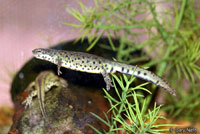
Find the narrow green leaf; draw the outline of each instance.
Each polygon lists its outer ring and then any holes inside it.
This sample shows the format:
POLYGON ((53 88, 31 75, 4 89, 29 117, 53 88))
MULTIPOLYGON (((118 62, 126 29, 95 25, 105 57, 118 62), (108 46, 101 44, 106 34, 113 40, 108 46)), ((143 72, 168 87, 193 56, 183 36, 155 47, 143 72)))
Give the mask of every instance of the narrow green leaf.
POLYGON ((109 127, 110 127, 110 124, 108 123, 103 119, 99 116, 91 112, 89 113, 91 114, 99 120, 109 127))

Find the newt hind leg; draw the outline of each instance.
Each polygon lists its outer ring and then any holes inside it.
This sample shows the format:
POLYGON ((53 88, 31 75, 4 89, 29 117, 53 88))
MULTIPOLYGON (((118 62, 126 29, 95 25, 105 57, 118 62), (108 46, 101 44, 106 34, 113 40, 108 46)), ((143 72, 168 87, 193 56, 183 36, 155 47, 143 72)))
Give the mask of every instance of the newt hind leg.
POLYGON ((106 88, 108 92, 110 89, 110 87, 114 87, 112 83, 112 81, 109 75, 106 71, 101 72, 102 75, 106 84, 106 88))

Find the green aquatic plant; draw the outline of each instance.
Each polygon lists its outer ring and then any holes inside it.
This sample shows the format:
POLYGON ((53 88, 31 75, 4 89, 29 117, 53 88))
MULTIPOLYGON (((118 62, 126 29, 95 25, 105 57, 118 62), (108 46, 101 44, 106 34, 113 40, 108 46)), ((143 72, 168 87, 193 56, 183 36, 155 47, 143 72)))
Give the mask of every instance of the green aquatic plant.
POLYGON ((107 99, 109 103, 111 108, 108 112, 111 112, 111 115, 110 120, 106 113, 104 113, 106 120, 93 113, 90 113, 98 119, 108 127, 108 131, 104 130, 104 132, 102 132, 90 125, 90 126, 95 132, 99 134, 106 133, 112 134, 121 133, 132 134, 157 133, 155 134, 169 132, 169 129, 165 129, 161 127, 164 127, 176 126, 178 125, 168 124, 156 124, 156 121, 159 119, 165 120, 164 116, 159 115, 159 113, 161 106, 156 106, 155 102, 152 110, 148 109, 147 111, 146 106, 146 100, 140 91, 144 91, 150 94, 152 93, 144 87, 147 83, 142 84, 135 87, 131 87, 131 85, 135 78, 135 77, 132 76, 129 80, 124 74, 123 76, 123 80, 122 77, 118 77, 115 75, 113 75, 113 80, 115 91, 116 95, 117 93, 117 98, 111 95, 104 89, 105 94, 105 98, 107 99), (122 92, 119 92, 119 88, 117 88, 117 84, 121 88, 122 92))
MULTIPOLYGON (((176 0, 172 1, 162 0, 151 1, 145 0, 108 0, 94 0, 95 8, 89 8, 80 2, 81 11, 74 9, 67 9, 67 11, 81 23, 77 24, 72 24, 64 22, 62 23, 78 29, 81 35, 77 40, 88 38, 90 45, 87 49, 88 52, 90 50, 95 46, 97 41, 103 36, 106 36, 109 40, 109 44, 102 44, 101 47, 105 49, 113 50, 117 53, 116 60, 130 64, 142 62, 146 62, 142 67, 149 67, 153 66, 157 68, 155 71, 158 75, 163 76, 167 79, 178 92, 177 97, 179 98, 173 98, 167 94, 166 99, 166 105, 169 113, 174 113, 173 117, 183 116, 174 110, 181 111, 184 109, 190 109, 191 107, 197 111, 200 111, 199 103, 199 99, 198 95, 200 91, 196 90, 196 88, 200 87, 198 82, 200 79, 200 69, 199 65, 200 61, 199 57, 200 49, 200 43, 199 39, 200 33, 200 23, 198 22, 200 11, 200 4, 198 0, 176 0), (138 57, 132 57, 132 53, 137 50, 141 50, 142 54, 138 57), (120 42, 119 46, 113 43, 112 38, 117 38, 120 42), (196 105, 183 105, 181 105, 185 102, 190 102, 196 105), (185 78, 188 85, 188 88, 183 87, 185 78), (192 101, 188 101, 190 96, 193 96, 192 101)), ((146 107, 149 107, 152 100, 152 95, 147 95, 146 107)), ((187 115, 187 118, 195 118, 193 112, 187 115)))

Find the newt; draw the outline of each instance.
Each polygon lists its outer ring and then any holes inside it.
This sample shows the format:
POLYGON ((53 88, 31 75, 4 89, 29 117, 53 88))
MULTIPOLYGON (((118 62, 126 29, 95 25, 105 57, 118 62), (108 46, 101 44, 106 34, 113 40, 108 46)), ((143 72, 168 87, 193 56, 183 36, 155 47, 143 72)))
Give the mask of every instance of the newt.
POLYGON ((113 87, 111 78, 108 75, 113 73, 118 72, 129 75, 133 75, 136 77, 143 79, 152 83, 164 89, 174 96, 176 96, 176 94, 175 90, 171 87, 169 83, 154 73, 152 72, 137 66, 131 65, 111 60, 106 59, 102 57, 91 54, 81 52, 69 51, 61 50, 49 49, 41 48, 37 48, 32 51, 33 54, 35 58, 48 61, 52 63, 57 65, 57 72, 59 76, 62 72, 60 70, 61 67, 67 68, 73 70, 85 72, 90 73, 102 74, 103 77, 106 84, 106 89, 109 90, 111 86, 112 87, 113 87))
POLYGON ((40 109, 42 113, 42 115, 45 121, 49 124, 49 123, 46 112, 45 107, 45 92, 47 92, 54 86, 68 87, 67 86, 67 82, 63 79, 54 74, 52 71, 45 71, 43 72, 42 72, 36 77, 35 81, 31 83, 29 87, 33 88, 33 86, 35 90, 33 90, 30 94, 22 103, 23 104, 25 104, 25 108, 26 108, 31 105, 32 99, 33 97, 38 96, 38 98, 40 109))

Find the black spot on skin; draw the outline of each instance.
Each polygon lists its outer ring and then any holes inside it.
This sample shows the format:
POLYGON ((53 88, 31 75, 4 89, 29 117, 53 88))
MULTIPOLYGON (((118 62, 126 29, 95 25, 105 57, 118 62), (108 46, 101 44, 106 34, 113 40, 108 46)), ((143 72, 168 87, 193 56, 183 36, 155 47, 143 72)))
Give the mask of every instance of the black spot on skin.
POLYGON ((99 64, 101 64, 101 61, 99 61, 99 64))
POLYGON ((86 57, 82 56, 83 59, 86 57))
POLYGON ((64 64, 67 65, 67 63, 64 64))
POLYGON ((81 69, 84 70, 84 68, 81 69))
POLYGON ((157 85, 159 82, 159 80, 157 80, 156 83, 157 85))
POLYGON ((129 69, 127 69, 127 73, 129 73, 129 69))
POLYGON ((113 66, 110 71, 111 74, 113 71, 113 66))
POLYGON ((89 60, 87 60, 87 63, 89 63, 89 60))
POLYGON ((84 67, 87 67, 85 64, 84 67))
POLYGON ((80 66, 82 66, 81 63, 80 66))
POLYGON ((50 60, 50 58, 47 59, 50 60))
POLYGON ((95 64, 95 61, 93 61, 93 64, 95 64))
POLYGON ((124 71, 124 67, 122 67, 121 69, 122 73, 124 71))
POLYGON ((91 68, 93 66, 90 65, 89 67, 91 68))
POLYGON ((78 60, 80 60, 80 57, 78 57, 78 60))
POLYGON ((145 72, 144 75, 147 75, 145 72))
POLYGON ((78 68, 78 66, 75 67, 78 68))
POLYGON ((97 68, 97 70, 100 70, 100 68, 97 68))
POLYGON ((107 64, 105 64, 105 67, 107 67, 107 64))
POLYGON ((138 73, 137 71, 138 75, 142 72, 138 71, 138 73))
POLYGON ((84 61, 81 62, 84 63, 84 61))
POLYGON ((75 60, 70 60, 73 62, 75 60))

